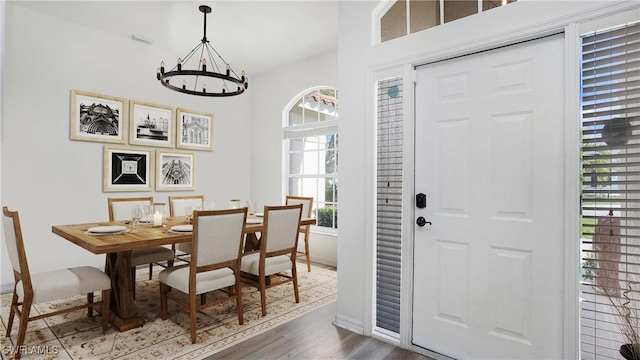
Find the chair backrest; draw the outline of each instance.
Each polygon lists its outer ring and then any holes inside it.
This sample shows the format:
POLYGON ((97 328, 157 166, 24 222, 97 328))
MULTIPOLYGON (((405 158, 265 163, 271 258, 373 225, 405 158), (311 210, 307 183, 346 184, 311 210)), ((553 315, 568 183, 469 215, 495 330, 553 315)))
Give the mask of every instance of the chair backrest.
POLYGON ((5 205, 3 208, 3 226, 5 242, 10 261, 14 270, 14 276, 17 284, 19 280, 23 281, 25 292, 30 291, 31 287, 31 283, 28 265, 23 240, 19 216, 17 211, 9 211, 5 205))
POLYGON ((150 205, 153 201, 153 197, 136 197, 134 198, 108 198, 109 221, 130 220, 131 218, 131 210, 137 206, 146 206, 150 205))
POLYGON ((303 204, 302 213, 302 217, 311 218, 312 216, 313 197, 304 197, 287 195, 285 204, 290 205, 303 204))
POLYGON ((233 261, 238 261, 241 255, 242 247, 244 240, 243 232, 247 214, 247 208, 217 210, 194 211, 193 240, 191 258, 191 267, 200 267, 213 265, 233 261))
POLYGON ((282 253, 291 250, 295 253, 295 248, 297 247, 298 231, 302 212, 303 204, 295 204, 297 205, 274 206, 264 206, 264 231, 261 241, 261 251, 264 251, 267 256, 272 253, 282 253))
POLYGON ((168 196, 169 204, 169 213, 171 217, 185 216, 185 207, 190 206, 194 210, 204 210, 204 195, 193 195, 189 196, 168 196))

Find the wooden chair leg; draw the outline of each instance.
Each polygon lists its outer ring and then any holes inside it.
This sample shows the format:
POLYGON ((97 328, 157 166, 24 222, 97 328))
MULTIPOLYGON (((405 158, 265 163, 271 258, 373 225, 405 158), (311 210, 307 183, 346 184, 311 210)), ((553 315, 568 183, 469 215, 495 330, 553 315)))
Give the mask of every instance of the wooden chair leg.
POLYGON ((148 279, 151 280, 152 280, 153 268, 153 263, 149 263, 149 275, 148 279))
POLYGON ((197 309, 196 302, 196 295, 194 294, 189 296, 189 305, 190 319, 191 341, 193 345, 197 342, 196 327, 196 313, 197 309))
MULTIPOLYGON (((20 322, 18 332, 18 336, 16 344, 16 348, 19 349, 24 343, 26 333, 29 319, 31 306, 32 302, 32 299, 24 299, 22 307, 22 311, 20 317, 20 322)), ((19 351, 16 355, 16 359, 20 359, 19 358, 21 354, 19 351)))
POLYGON ((90 306, 88 308, 88 317, 92 317, 94 308, 93 309, 94 298, 94 294, 92 293, 88 293, 87 296, 87 302, 90 306))
POLYGON ((12 300, 8 322, 7 329, 6 338, 10 337, 11 332, 16 309, 18 301, 18 296, 16 292, 14 286, 14 291, 13 293, 12 300))
POLYGON ((292 268, 292 281, 294 289, 295 302, 298 303, 299 303, 299 293, 298 284, 297 273, 297 269, 294 262, 294 266, 292 268))
POLYGON ((310 256, 309 245, 309 241, 308 236, 305 236, 305 254, 308 272, 312 271, 311 270, 310 256))
POLYGON ((102 291, 102 320, 103 332, 107 331, 108 327, 109 327, 110 309, 110 289, 107 289, 102 291))
POLYGON ((261 299, 262 315, 262 316, 266 316, 267 313, 266 308, 266 279, 265 275, 261 274, 259 276, 259 287, 261 299))
POLYGON ((241 283, 238 275, 237 277, 235 287, 236 304, 237 308, 238 318, 240 326, 241 324, 242 326, 244 322, 243 313, 242 302, 241 283))
POLYGON ((161 314, 161 318, 164 320, 168 319, 167 318, 167 299, 168 285, 164 284, 165 283, 160 283, 160 288, 161 314))

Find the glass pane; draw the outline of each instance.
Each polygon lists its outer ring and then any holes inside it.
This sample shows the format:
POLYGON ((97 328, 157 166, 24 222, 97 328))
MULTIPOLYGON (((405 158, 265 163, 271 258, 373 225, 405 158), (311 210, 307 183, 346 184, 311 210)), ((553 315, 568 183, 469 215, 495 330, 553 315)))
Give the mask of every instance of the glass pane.
POLYGON ((336 174, 337 172, 337 152, 335 151, 326 151, 325 160, 325 174, 336 174))
POLYGON ((334 187, 334 198, 333 200, 336 204, 338 201, 338 179, 336 178, 333 179, 334 187))
POLYGON ((318 150, 319 145, 318 142, 318 137, 308 137, 304 139, 304 150, 307 151, 314 151, 318 150))
POLYGON ((506 5, 510 3, 516 2, 518 0, 483 0, 482 3, 482 7, 483 11, 489 10, 495 8, 506 5))
POLYGON ((302 98, 297 101, 295 105, 293 105, 289 112, 288 119, 288 126, 299 125, 303 124, 303 116, 302 98))
POLYGON ((399 0, 381 17, 381 42, 383 42, 403 36, 407 34, 406 4, 406 0, 399 0))
POLYGON ((296 175, 300 175, 304 173, 302 171, 303 167, 303 162, 304 158, 303 155, 305 153, 299 152, 293 152, 295 153, 290 153, 289 160, 289 174, 296 175))
POLYGON ((412 33, 429 28, 440 25, 440 0, 410 0, 410 32, 412 33))
POLYGON ((444 22, 446 23, 452 21, 471 15, 478 13, 478 2, 474 0, 473 1, 465 0, 444 0, 444 22))
POLYGON ((303 178, 305 179, 301 179, 302 183, 302 191, 300 192, 300 196, 310 197, 314 197, 314 200, 318 199, 317 198, 317 180, 319 179, 313 178, 303 178))
POLYGON ((300 196, 301 194, 301 179, 299 178, 293 177, 289 179, 289 189, 288 194, 294 196, 300 196))
POLYGON ((303 151, 304 149, 304 139, 291 139, 289 143, 290 149, 289 147, 289 151, 303 151))

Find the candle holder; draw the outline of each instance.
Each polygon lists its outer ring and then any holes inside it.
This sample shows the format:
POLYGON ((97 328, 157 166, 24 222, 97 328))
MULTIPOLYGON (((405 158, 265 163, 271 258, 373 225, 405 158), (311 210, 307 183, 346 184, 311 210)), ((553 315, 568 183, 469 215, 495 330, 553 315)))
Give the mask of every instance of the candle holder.
POLYGON ((151 203, 150 206, 151 211, 149 216, 150 218, 150 222, 152 227, 163 227, 166 223, 166 203, 151 203))

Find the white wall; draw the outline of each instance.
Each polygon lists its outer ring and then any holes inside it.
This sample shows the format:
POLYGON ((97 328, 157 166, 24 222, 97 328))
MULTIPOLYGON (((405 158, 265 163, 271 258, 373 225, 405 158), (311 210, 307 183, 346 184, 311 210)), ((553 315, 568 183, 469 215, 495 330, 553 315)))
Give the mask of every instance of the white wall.
MULTIPOLYGON (((606 11, 616 1, 564 1, 522 0, 510 5, 465 18, 379 45, 372 45, 371 22, 372 12, 379 1, 341 1, 339 11, 339 83, 341 108, 340 113, 340 180, 341 192, 339 217, 340 229, 338 240, 338 307, 336 321, 337 325, 370 335, 372 326, 372 291, 374 275, 372 270, 374 207, 373 197, 374 181, 374 101, 373 84, 374 73, 390 67, 402 67, 480 50, 489 42, 494 46, 512 42, 520 37, 526 37, 533 27, 562 31, 566 24, 583 15, 584 19, 606 11)), ((413 206, 411 201, 407 201, 404 209, 406 222, 412 223, 413 206)), ((403 235, 403 248, 410 247, 413 240, 410 230, 403 235)), ((403 291, 403 307, 410 305, 411 292, 405 287, 403 291)), ((420 261, 408 255, 404 258, 403 270, 412 261, 420 261)), ((413 178, 413 169, 405 169, 405 179, 413 178)), ((405 124, 413 124, 411 114, 406 112, 405 124)), ((403 329, 410 329, 409 318, 405 316, 403 329)), ((410 316, 410 311, 405 308, 402 313, 410 316)), ((412 102, 411 97, 405 97, 406 101, 412 102)), ((405 278, 413 275, 405 273, 405 278)), ((404 346, 410 342, 405 339, 404 346)))
MULTIPOLYGON (((250 192, 252 200, 257 201, 259 208, 265 205, 283 204, 285 196, 282 180, 284 172, 282 161, 283 142, 282 119, 284 109, 291 100, 301 92, 311 87, 320 86, 338 87, 338 56, 337 51, 316 55, 308 59, 251 77, 251 127, 247 139, 251 138, 251 188, 250 192)), ((312 261, 335 266, 337 244, 335 235, 328 235, 313 232, 310 239, 310 252, 312 261)))
MULTIPOLYGON (((35 272, 83 264, 104 266, 104 255, 95 255, 51 233, 51 225, 107 220, 107 197, 145 195, 150 193, 102 193, 102 143, 69 140, 70 90, 74 89, 214 113, 214 152, 196 152, 196 190, 191 192, 153 192, 156 201, 166 201, 171 194, 204 194, 207 200, 215 201, 218 207, 226 205, 229 198, 248 199, 250 185, 250 95, 221 99, 195 97, 171 91, 161 86, 156 79, 155 72, 161 60, 170 61, 180 55, 124 38, 119 38, 23 8, 7 2, 3 24, 5 32, 3 134, 1 157, 1 204, 20 212, 26 248, 31 270, 35 272)), ((14 281, 4 246, 2 250, 1 277, 2 291, 14 281)))

